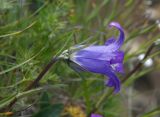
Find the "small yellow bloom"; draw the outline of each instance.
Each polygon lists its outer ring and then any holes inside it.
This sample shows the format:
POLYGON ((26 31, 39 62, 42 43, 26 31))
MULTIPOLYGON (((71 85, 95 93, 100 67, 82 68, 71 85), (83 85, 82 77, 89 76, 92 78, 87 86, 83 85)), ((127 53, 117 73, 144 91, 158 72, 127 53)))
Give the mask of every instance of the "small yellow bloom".
POLYGON ((71 105, 69 107, 68 105, 65 109, 67 113, 68 112, 72 117, 86 117, 86 115, 82 109, 78 106, 75 106, 71 105))

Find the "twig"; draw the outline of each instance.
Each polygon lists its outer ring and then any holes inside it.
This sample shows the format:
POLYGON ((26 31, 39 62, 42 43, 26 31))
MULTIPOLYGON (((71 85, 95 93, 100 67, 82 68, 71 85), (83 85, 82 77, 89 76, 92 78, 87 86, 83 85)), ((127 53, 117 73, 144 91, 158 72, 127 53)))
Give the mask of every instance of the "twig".
POLYGON ((43 77, 51 67, 58 59, 56 57, 52 59, 46 66, 38 76, 25 90, 26 91, 30 90, 31 89, 38 84, 38 83, 43 77))
MULTIPOLYGON (((37 85, 39 82, 51 67, 58 59, 59 58, 54 57, 44 68, 40 73, 36 79, 31 83, 28 85, 24 91, 28 91, 29 90, 36 86, 37 86, 37 85)), ((10 111, 12 107, 15 103, 16 103, 17 99, 16 97, 13 101, 10 101, 12 102, 8 105, 7 110, 8 111, 10 111)))
POLYGON ((121 81, 123 83, 130 77, 139 69, 140 69, 143 64, 143 61, 148 57, 155 45, 154 42, 148 49, 142 61, 139 62, 132 71, 127 74, 125 78, 121 81))

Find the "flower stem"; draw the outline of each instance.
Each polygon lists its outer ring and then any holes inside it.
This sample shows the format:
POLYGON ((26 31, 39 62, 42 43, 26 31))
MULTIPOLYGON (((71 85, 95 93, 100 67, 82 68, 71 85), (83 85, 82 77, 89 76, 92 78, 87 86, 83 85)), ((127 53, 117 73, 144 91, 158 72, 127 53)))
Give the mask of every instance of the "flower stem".
POLYGON ((142 67, 143 63, 144 60, 148 57, 155 45, 155 43, 153 43, 148 49, 145 54, 144 58, 134 67, 134 69, 127 74, 126 77, 125 76, 121 82, 124 83, 128 78, 129 80, 129 76, 130 78, 136 71, 142 67))
MULTIPOLYGON (((26 87, 24 91, 27 91, 31 89, 36 86, 37 86, 37 85, 39 82, 47 72, 58 59, 59 58, 55 57, 52 59, 51 60, 44 68, 40 73, 36 79, 26 87)), ((12 106, 16 103, 17 99, 18 98, 14 98, 13 101, 11 101, 7 108, 7 111, 11 110, 12 106)))
POLYGON ((98 109, 98 106, 99 108, 104 99, 106 99, 106 97, 108 97, 112 94, 114 90, 112 89, 111 91, 110 89, 108 93, 104 93, 100 98, 97 103, 96 102, 95 108, 98 109))
POLYGON ((39 83, 39 82, 47 72, 51 67, 58 59, 56 57, 52 59, 40 73, 36 79, 27 87, 26 87, 25 91, 27 91, 31 89, 39 83))

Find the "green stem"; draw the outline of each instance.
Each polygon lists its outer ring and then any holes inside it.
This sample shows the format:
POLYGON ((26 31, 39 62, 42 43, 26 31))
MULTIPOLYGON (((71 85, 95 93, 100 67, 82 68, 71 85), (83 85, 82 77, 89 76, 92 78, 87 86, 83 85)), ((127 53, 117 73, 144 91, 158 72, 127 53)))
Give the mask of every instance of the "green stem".
POLYGON ((142 117, 152 117, 160 113, 160 107, 158 107, 154 109, 153 110, 142 115, 142 117))
POLYGON ((114 90, 112 89, 111 91, 110 89, 108 93, 104 93, 100 98, 96 104, 95 107, 96 111, 98 109, 103 101, 104 99, 105 101, 106 97, 108 97, 112 94, 114 90))
MULTIPOLYGON (((27 91, 31 89, 36 86, 37 86, 37 85, 39 82, 48 71, 52 66, 52 65, 59 59, 55 57, 52 59, 51 60, 44 68, 40 73, 36 79, 30 84, 28 85, 24 91, 27 91)), ((10 103, 7 108, 8 112, 16 102, 18 98, 16 96, 10 103)))

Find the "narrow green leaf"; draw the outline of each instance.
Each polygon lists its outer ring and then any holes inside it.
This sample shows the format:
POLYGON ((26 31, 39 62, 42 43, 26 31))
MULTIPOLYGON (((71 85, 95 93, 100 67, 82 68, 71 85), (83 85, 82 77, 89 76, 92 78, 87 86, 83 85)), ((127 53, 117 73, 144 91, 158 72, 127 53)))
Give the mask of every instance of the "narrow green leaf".
POLYGON ((160 114, 160 107, 153 109, 152 111, 148 112, 141 116, 144 117, 153 117, 160 114))
POLYGON ((110 0, 104 0, 103 2, 92 11, 91 15, 88 16, 87 21, 89 21, 95 17, 99 12, 102 7, 107 4, 110 0))
POLYGON ((0 35, 0 39, 1 38, 12 36, 17 35, 25 31, 33 26, 36 22, 36 21, 30 24, 30 25, 23 29, 22 30, 11 33, 2 35, 0 35))
POLYGON ((15 99, 16 94, 14 95, 12 95, 0 101, 0 109, 8 105, 11 101, 15 99))
POLYGON ((0 72, 0 75, 4 74, 18 68, 29 62, 34 59, 34 58, 40 54, 40 52, 45 48, 42 48, 38 53, 29 59, 17 65, 5 70, 0 72))

